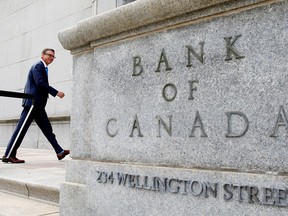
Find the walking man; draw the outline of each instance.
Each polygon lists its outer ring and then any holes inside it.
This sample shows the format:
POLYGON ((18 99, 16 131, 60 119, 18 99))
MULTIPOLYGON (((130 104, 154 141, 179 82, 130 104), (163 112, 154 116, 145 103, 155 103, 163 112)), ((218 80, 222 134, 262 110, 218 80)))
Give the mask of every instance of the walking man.
POLYGON ((59 161, 71 152, 68 150, 63 150, 61 146, 57 142, 55 134, 53 132, 52 127, 45 110, 46 102, 47 104, 48 94, 52 95, 53 97, 57 96, 62 98, 66 95, 64 93, 55 89, 49 85, 48 78, 48 65, 52 63, 56 57, 55 56, 55 52, 52 48, 47 48, 42 51, 41 60, 35 63, 31 68, 29 72, 24 92, 28 94, 32 94, 34 97, 34 104, 32 105, 32 99, 24 99, 22 104, 23 108, 19 121, 7 146, 5 154, 2 159, 3 162, 20 163, 25 163, 25 161, 21 160, 16 157, 17 150, 20 146, 23 139, 29 127, 34 119, 36 123, 39 127, 54 149, 57 155, 59 161))

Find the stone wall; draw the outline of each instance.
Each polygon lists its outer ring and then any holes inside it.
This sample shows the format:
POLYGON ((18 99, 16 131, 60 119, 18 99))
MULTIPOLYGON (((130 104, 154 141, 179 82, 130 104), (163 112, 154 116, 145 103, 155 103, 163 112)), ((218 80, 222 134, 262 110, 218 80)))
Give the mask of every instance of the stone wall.
POLYGON ((287 119, 288 99, 286 91, 287 75, 287 18, 288 2, 263 0, 249 1, 216 0, 212 1, 188 0, 179 1, 139 0, 134 3, 80 22, 76 25, 59 33, 59 39, 64 48, 73 51, 73 90, 71 121, 72 144, 71 149, 72 160, 68 163, 66 181, 61 187, 60 208, 61 215, 273 215, 286 215, 288 203, 287 173, 288 169, 287 148, 287 119))

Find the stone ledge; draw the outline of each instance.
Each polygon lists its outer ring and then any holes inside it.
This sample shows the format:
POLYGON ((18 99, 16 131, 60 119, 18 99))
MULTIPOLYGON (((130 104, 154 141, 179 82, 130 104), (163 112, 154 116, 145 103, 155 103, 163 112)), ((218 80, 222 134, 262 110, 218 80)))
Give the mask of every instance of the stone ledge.
POLYGON ((210 18, 231 10, 234 14, 236 11, 247 10, 252 6, 256 7, 265 4, 269 4, 280 1, 282 0, 245 0, 241 1, 225 0, 207 0, 203 1, 199 0, 186 0, 178 1, 168 0, 164 1, 154 0, 149 0, 143 1, 139 0, 132 3, 115 9, 88 19, 81 21, 77 25, 59 32, 58 37, 60 42, 65 49, 72 51, 72 54, 85 51, 97 46, 113 42, 134 36, 156 31, 161 29, 175 26, 183 23, 187 23, 209 17, 210 18), (181 18, 184 14, 186 18, 181 18))
POLYGON ((64 48, 70 50, 89 44, 91 41, 106 37, 122 32, 168 19, 187 13, 219 4, 231 1, 232 0, 184 0, 180 1, 168 0, 163 1, 155 0, 139 0, 132 3, 82 21, 75 26, 67 29, 60 32, 58 36, 61 43, 64 48))

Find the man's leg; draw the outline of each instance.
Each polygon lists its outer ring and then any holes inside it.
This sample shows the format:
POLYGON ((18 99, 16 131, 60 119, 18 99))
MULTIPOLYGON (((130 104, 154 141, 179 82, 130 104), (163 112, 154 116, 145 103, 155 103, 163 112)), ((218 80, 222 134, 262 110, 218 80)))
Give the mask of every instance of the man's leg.
POLYGON ((26 119, 28 114, 29 114, 30 107, 24 107, 23 111, 22 112, 18 123, 7 146, 5 154, 5 158, 6 157, 10 156, 8 157, 12 158, 16 157, 17 149, 19 148, 26 133, 33 120, 33 109, 32 111, 25 122, 25 118, 26 119), (24 122, 26 123, 25 124, 22 129, 20 132, 20 130, 24 122), (17 140, 14 146, 15 147, 13 147, 13 142, 14 144, 16 137, 17 139, 17 140), (9 152, 11 151, 11 153, 9 156, 9 152), (14 148, 12 149, 11 149, 12 147, 14 148), (19 134, 19 136, 17 135, 19 134), (17 137, 18 136, 18 139, 17 137))
POLYGON ((61 146, 57 142, 55 134, 54 135, 53 130, 51 124, 49 120, 46 112, 45 109, 41 109, 35 108, 35 110, 34 117, 35 121, 43 133, 50 143, 54 149, 57 155, 64 151, 63 150, 61 146))

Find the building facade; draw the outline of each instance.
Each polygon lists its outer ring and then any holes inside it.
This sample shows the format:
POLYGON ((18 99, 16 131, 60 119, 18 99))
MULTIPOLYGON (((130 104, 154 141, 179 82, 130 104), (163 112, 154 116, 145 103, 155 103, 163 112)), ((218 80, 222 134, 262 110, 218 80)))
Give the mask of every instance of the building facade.
MULTIPOLYGON (((57 37, 59 31, 69 27, 84 19, 124 5, 133 1, 129 0, 63 0, 59 1, 53 0, 0 0, 0 27, 1 31, 0 38, 0 89, 8 91, 23 92, 28 72, 31 66, 40 59, 42 49, 48 47, 54 48, 56 52, 56 59, 49 67, 49 79, 50 85, 61 91, 65 92, 66 96, 62 99, 50 97, 47 104, 46 109, 59 143, 65 148, 69 148, 70 142, 70 115, 72 92, 71 94, 72 78, 72 58, 69 51, 63 49, 57 37)), ((19 99, 0 97, 0 147, 6 147, 22 109, 21 105, 22 101, 19 99)), ((36 124, 33 122, 23 142, 22 147, 29 148, 46 148, 51 149, 50 145, 36 124)))

